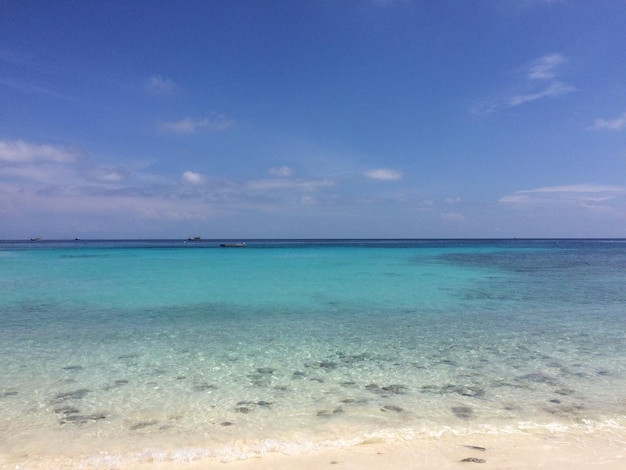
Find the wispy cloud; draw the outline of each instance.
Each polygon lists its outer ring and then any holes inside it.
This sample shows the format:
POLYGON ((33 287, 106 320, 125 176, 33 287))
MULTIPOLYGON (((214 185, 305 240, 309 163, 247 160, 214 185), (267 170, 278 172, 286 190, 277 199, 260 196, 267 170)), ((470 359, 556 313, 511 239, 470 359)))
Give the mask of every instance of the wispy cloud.
POLYGON ((44 144, 44 145, 28 143, 21 140, 15 141, 0 141, 0 163, 26 163, 48 161, 46 162, 65 163, 75 162, 80 157, 80 152, 75 149, 66 147, 44 144))
POLYGON ((542 57, 534 61, 527 67, 528 71, 528 78, 532 80, 550 80, 556 78, 556 69, 567 61, 565 59, 561 54, 553 53, 542 57))
POLYGON ((596 119, 593 126, 593 129, 604 130, 619 130, 626 129, 626 112, 617 118, 611 120, 601 119, 596 119))
POLYGON ((171 94, 177 91, 178 87, 171 79, 165 78, 158 74, 154 75, 146 80, 144 86, 145 90, 152 93, 161 94, 171 94))
POLYGON ((500 198, 499 202, 509 206, 518 207, 533 206, 539 204, 575 204, 581 207, 588 207, 620 197, 626 196, 626 187, 613 185, 581 184, 576 185, 568 185, 545 187, 535 189, 515 191, 500 198))
POLYGON ((224 131, 230 128, 234 125, 234 121, 230 120, 225 115, 217 114, 210 118, 204 118, 196 119, 188 117, 178 121, 167 121, 159 123, 159 128, 164 131, 176 134, 194 134, 201 131, 213 131, 217 132, 224 131))
POLYGON ((514 107, 544 98, 551 98, 571 93, 576 90, 574 87, 560 82, 555 81, 543 90, 531 93, 512 96, 505 100, 506 107, 514 107))
POLYGON ((566 2, 569 0, 490 0, 490 3, 499 10, 512 13, 523 11, 533 8, 541 7, 545 5, 552 5, 566 2))
POLYGON ((482 113, 486 112, 491 113, 501 109, 512 108, 532 102, 547 98, 553 98, 566 95, 575 91, 575 87, 558 79, 560 69, 568 62, 565 57, 558 53, 552 53, 544 56, 533 61, 521 68, 521 72, 525 77, 523 82, 516 86, 523 92, 512 94, 512 95, 479 105, 475 110, 482 113))
POLYGON ((561 54, 553 53, 542 57, 532 62, 523 69, 526 74, 529 81, 538 81, 542 83, 542 88, 536 91, 512 96, 506 99, 506 103, 509 107, 513 107, 544 98, 551 98, 567 94, 576 91, 574 87, 557 80, 557 73, 559 68, 568 61, 561 54), (543 83, 547 84, 544 87, 543 83))
MULTIPOLYGON (((26 77, 21 77, 17 79, 6 76, 0 77, 0 85, 25 94, 34 95, 59 99, 67 101, 77 102, 81 101, 76 97, 58 91, 51 87, 51 82, 47 75, 50 71, 46 70, 46 78, 38 83, 36 77, 40 75, 36 71, 41 72, 41 66, 34 61, 31 57, 12 50, 7 49, 0 46, 0 62, 13 66, 24 67, 30 71, 36 72, 26 77)), ((9 68, 4 71, 8 72, 9 68)))
POLYGON ((567 185, 547 187, 529 190, 519 191, 521 193, 581 193, 585 194, 589 193, 610 192, 621 192, 626 190, 623 186, 587 184, 580 184, 578 185, 567 185))
POLYGON ((288 166, 283 166, 279 167, 274 167, 269 169, 269 173, 275 176, 286 177, 292 176, 294 172, 293 169, 288 166))
POLYGON ((32 61, 29 56, 19 53, 13 49, 9 49, 3 46, 0 46, 0 60, 11 64, 31 66, 33 65, 32 61))
POLYGON ((383 168, 378 168, 376 169, 369 170, 364 173, 364 176, 367 178, 385 181, 398 180, 403 177, 403 173, 396 170, 383 168))
POLYGON ((317 204, 318 202, 314 197, 310 196, 302 196, 299 201, 301 205, 309 206, 317 204))
POLYGON ((246 188, 258 191, 264 191, 286 189, 292 189, 308 191, 314 191, 320 188, 332 186, 335 184, 332 180, 324 179, 282 179, 274 179, 252 180, 245 183, 246 188))
POLYGON ((3 78, 0 78, 0 84, 26 94, 34 95, 40 95, 57 99, 74 102, 80 102, 79 98, 62 93, 53 90, 45 86, 39 86, 23 81, 12 80, 3 78))
POLYGON ((0 180, 7 180, 19 185, 20 188, 34 188, 41 189, 50 186, 56 186, 70 184, 76 180, 76 171, 68 166, 48 163, 30 164, 20 165, 0 166, 0 180))
POLYGON ((111 168, 104 166, 98 166, 90 168, 84 171, 84 172, 88 179, 96 182, 108 184, 117 184, 123 182, 127 177, 126 172, 122 170, 111 168))

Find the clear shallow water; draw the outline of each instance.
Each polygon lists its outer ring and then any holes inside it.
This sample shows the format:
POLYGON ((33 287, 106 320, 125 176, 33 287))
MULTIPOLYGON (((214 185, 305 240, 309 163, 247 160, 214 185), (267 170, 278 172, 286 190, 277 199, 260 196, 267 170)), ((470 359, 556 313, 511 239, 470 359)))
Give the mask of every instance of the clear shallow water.
POLYGON ((626 241, 261 241, 250 240, 246 249, 225 249, 211 241, 79 242, 0 243, 0 452, 8 462, 17 461, 27 448, 30 455, 59 452, 59 443, 66 454, 96 455, 100 450, 121 451, 129 458, 145 450, 184 459, 213 455, 229 460, 273 450, 295 452, 320 446, 352 445, 371 438, 404 439, 446 433, 505 433, 544 428, 575 429, 626 425, 626 241))

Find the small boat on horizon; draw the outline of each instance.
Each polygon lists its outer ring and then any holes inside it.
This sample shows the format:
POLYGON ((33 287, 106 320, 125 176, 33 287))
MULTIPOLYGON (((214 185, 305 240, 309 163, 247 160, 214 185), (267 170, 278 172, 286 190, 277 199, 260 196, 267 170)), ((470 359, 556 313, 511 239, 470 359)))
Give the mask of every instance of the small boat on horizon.
POLYGON ((221 247, 232 248, 241 248, 246 247, 246 243, 244 242, 238 242, 236 243, 223 243, 220 245, 221 247))
POLYGON ((201 237, 197 236, 193 236, 195 237, 188 237, 188 241, 200 241, 201 239, 201 237))
POLYGON ((30 238, 30 241, 40 241, 43 239, 40 237, 34 237, 30 238))

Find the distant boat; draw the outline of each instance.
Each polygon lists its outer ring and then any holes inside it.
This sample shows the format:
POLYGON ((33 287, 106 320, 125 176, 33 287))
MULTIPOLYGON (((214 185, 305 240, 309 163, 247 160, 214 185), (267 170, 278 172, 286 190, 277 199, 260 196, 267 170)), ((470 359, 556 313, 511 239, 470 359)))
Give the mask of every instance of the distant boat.
POLYGON ((200 241, 201 239, 201 237, 197 236, 193 237, 188 237, 188 240, 191 241, 200 241))
POLYGON ((40 237, 34 237, 29 239, 31 240, 29 241, 40 241, 43 239, 40 237))
POLYGON ((224 243, 220 245, 221 247, 232 248, 241 248, 246 247, 246 243, 245 242, 241 242, 239 243, 224 243))

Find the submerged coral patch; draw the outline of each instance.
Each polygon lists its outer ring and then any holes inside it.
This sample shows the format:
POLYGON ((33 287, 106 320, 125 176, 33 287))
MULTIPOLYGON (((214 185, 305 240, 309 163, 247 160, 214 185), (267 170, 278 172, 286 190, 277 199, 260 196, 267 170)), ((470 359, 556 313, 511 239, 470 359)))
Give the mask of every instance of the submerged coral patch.
POLYGON ((472 417, 473 413, 473 412, 472 408, 465 406, 455 406, 457 407, 452 407, 451 409, 454 415, 460 418, 464 419, 468 419, 472 417))

